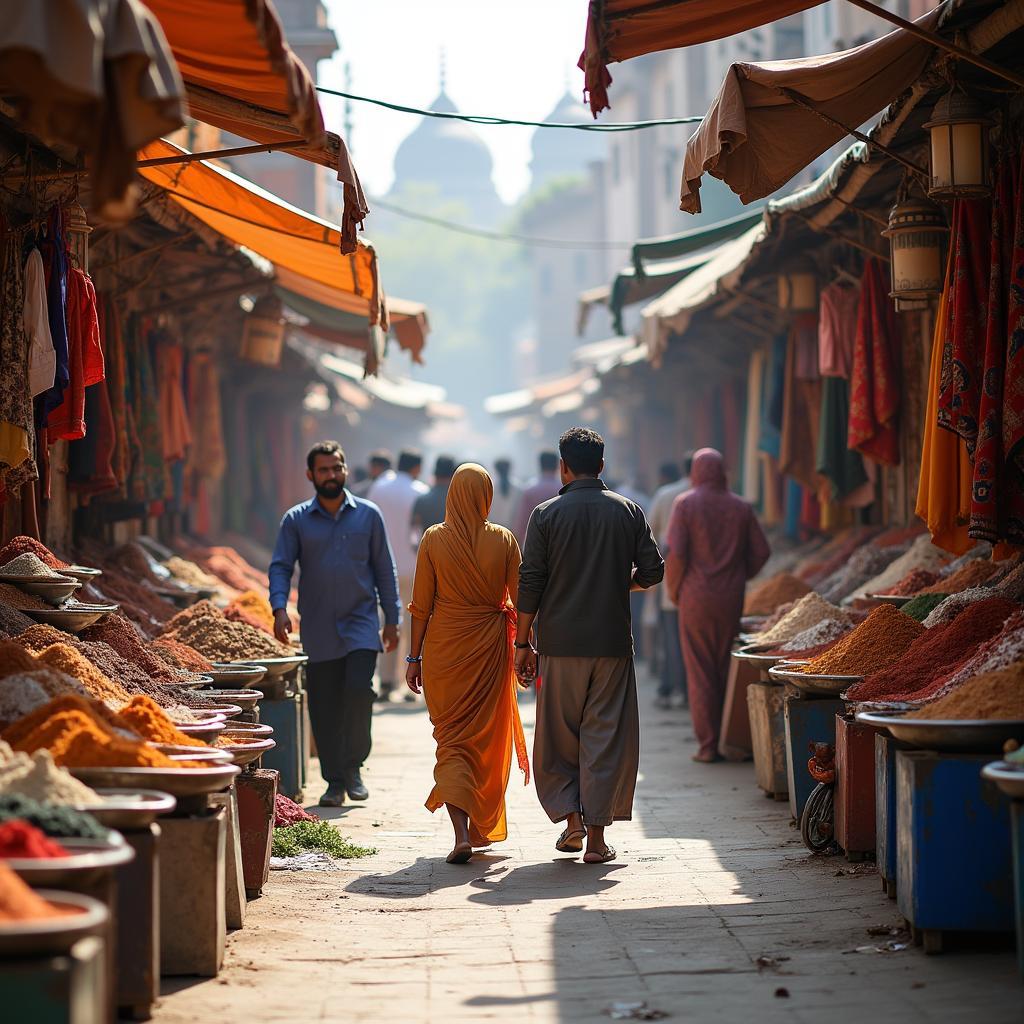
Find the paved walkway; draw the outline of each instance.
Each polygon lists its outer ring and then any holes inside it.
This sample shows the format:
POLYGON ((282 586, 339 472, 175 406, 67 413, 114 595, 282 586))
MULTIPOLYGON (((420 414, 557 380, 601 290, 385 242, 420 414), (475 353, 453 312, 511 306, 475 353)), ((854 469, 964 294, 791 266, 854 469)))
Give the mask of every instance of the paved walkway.
POLYGON ((461 868, 444 864, 451 841, 446 814, 429 815, 421 805, 431 786, 433 744, 425 711, 393 704, 375 717, 375 748, 366 776, 372 800, 339 813, 341 831, 381 852, 336 873, 273 873, 264 897, 250 905, 246 928, 230 938, 225 970, 216 981, 183 981, 156 1011, 157 1024, 279 1022, 408 1022, 487 1021, 600 1022, 614 1003, 642 1003, 679 1021, 838 1022, 1020 1022, 1022 991, 1011 952, 961 952, 930 958, 914 948, 892 953, 853 952, 888 940, 869 935, 868 928, 901 923, 896 907, 882 895, 874 868, 809 857, 789 823, 787 805, 766 800, 755 787, 751 765, 697 766, 688 759, 695 749, 685 712, 654 712, 650 685, 641 690, 644 753, 634 821, 608 830, 621 862, 589 867, 553 851, 556 834, 514 768, 509 802, 510 840, 461 868))

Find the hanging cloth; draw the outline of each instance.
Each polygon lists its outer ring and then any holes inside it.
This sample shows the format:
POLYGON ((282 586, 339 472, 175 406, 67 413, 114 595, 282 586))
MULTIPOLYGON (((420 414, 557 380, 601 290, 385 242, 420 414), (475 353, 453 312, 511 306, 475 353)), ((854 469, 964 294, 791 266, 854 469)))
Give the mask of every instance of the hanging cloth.
POLYGON ((56 354, 50 330, 47 303, 45 272, 42 257, 38 249, 33 247, 26 260, 24 270, 24 295, 23 318, 24 329, 28 338, 29 354, 28 358, 30 393, 33 398, 51 389, 54 385, 56 370, 56 354))
POLYGON ((1008 257, 1006 302, 1006 345, 1002 427, 1003 463, 1006 482, 1010 498, 1005 517, 1005 539, 1015 545, 1024 544, 1024 438, 1024 147, 1018 152, 1015 162, 1015 198, 1012 231, 1007 247, 1008 257))
POLYGON ((817 313, 805 313, 796 316, 791 325, 785 368, 785 383, 779 463, 781 471, 811 491, 816 490, 818 483, 815 465, 815 454, 818 435, 821 397, 821 380, 806 380, 799 377, 800 349, 805 346, 809 331, 816 343, 817 313))
POLYGON ((850 386, 850 413, 848 423, 848 443, 850 447, 879 462, 894 466, 900 463, 898 419, 900 405, 899 334, 894 311, 879 261, 870 258, 865 265, 862 278, 850 386))
POLYGON ((37 478, 34 458, 34 431, 28 369, 28 339, 24 329, 22 313, 24 304, 23 275, 20 240, 14 232, 4 231, 0 240, 0 298, 0 366, 4 370, 0 375, 0 485, 7 494, 14 494, 23 483, 37 478))

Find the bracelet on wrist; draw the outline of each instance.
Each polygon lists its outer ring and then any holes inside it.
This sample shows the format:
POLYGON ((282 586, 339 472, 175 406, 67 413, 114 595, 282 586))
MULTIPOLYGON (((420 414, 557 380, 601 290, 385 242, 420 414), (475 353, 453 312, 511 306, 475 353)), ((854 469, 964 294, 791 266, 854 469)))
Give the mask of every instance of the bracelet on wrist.
POLYGON ((524 643, 514 642, 514 647, 517 649, 533 649, 533 646, 531 642, 528 641, 524 643))
POLYGON ((417 657, 407 656, 405 660, 409 664, 418 664, 422 662, 422 655, 417 657))

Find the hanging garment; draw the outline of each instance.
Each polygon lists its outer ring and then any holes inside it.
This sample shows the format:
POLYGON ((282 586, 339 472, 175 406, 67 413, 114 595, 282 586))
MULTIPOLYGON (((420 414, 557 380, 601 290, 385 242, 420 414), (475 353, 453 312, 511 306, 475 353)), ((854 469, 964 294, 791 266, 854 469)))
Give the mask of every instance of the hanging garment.
POLYGON ((23 322, 28 341, 29 384, 32 399, 53 388, 56 372, 56 355, 50 329, 47 305, 45 270, 41 254, 37 248, 32 248, 26 260, 24 270, 24 293, 23 322))
POLYGON ((785 392, 787 340, 786 336, 780 335, 769 347, 764 378, 764 388, 761 407, 759 450, 778 460, 780 453, 784 396, 785 392))
POLYGON ((158 402, 158 388, 154 375, 146 325, 136 318, 132 321, 126 340, 130 403, 139 455, 132 466, 130 496, 136 500, 151 502, 161 500, 165 494, 165 484, 163 450, 158 402))
POLYGON ((859 452, 848 448, 849 383, 840 377, 825 377, 822 382, 822 401, 820 423, 816 447, 816 469, 828 482, 828 500, 841 502, 868 482, 863 456, 859 452))
POLYGON ((785 366, 785 382, 779 462, 781 471, 810 490, 816 489, 818 483, 815 462, 821 399, 821 379, 810 380, 802 379, 798 376, 798 352, 801 345, 800 338, 806 339, 808 331, 813 329, 816 338, 817 317, 815 313, 798 314, 792 322, 785 366))
POLYGON ((184 395, 184 351, 181 345, 174 342, 165 334, 160 332, 155 339, 157 385, 159 389, 159 408, 163 457, 170 462, 184 460, 192 438, 184 395))
POLYGON ((850 447, 879 462, 894 466, 900 463, 898 422, 901 380, 899 360, 899 333, 894 311, 879 261, 870 258, 865 265, 861 285, 850 387, 850 413, 848 423, 848 442, 850 447))
POLYGON ((64 391, 69 384, 68 343, 66 315, 68 259, 64 230, 63 211, 56 205, 49 214, 45 234, 39 246, 44 265, 48 317, 51 339, 54 345, 56 365, 53 387, 38 398, 36 422, 41 425, 45 425, 48 414, 62 403, 64 391))
POLYGON ((760 454, 758 450, 758 444, 761 416, 761 406, 764 384, 766 354, 764 348, 758 348, 751 353, 747 378, 747 387, 746 414, 743 449, 742 495, 749 501, 756 504, 760 501, 761 494, 760 479, 760 454))
POLYGON ((226 468, 226 450, 222 414, 220 383, 220 374, 215 360, 211 352, 195 352, 190 357, 188 367, 188 404, 192 442, 188 458, 189 468, 193 474, 204 479, 216 481, 222 478, 226 468))
POLYGON ((1024 524, 1021 520, 1021 493, 1024 489, 1024 147, 1017 155, 1015 171, 1016 175, 1015 208, 1011 243, 1008 247, 1009 254, 1007 305, 1006 317, 1007 347, 1005 362, 1004 404, 1002 422, 1004 465, 1009 486, 1012 490, 1013 500, 1006 522, 1006 540, 1014 544, 1024 544, 1024 524))
POLYGON ((22 483, 36 479, 37 474, 34 459, 34 431, 28 369, 28 339, 24 329, 22 313, 24 304, 23 273, 19 238, 14 232, 4 231, 1 239, 0 262, 0 365, 3 371, 0 375, 0 485, 8 495, 15 494, 22 483))
POLYGON ((859 290, 833 282, 821 291, 819 300, 818 343, 819 371, 823 377, 840 377, 848 379, 852 369, 859 300, 859 290))
POLYGON ((111 472, 119 487, 123 489, 128 477, 131 455, 131 450, 128 425, 127 388, 124 342, 121 331, 121 321, 118 309, 110 295, 98 295, 100 331, 104 354, 105 378, 104 384, 111 415, 113 446, 110 457, 111 472))

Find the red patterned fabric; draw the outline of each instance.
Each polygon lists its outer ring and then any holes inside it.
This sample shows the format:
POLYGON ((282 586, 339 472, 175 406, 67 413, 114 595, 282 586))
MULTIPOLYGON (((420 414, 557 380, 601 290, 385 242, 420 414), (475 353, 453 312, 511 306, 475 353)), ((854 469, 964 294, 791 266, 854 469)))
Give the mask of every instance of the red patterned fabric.
POLYGON ((1009 246, 1009 257, 1006 323, 1007 344, 1002 423, 1004 470, 1009 496, 1004 523, 1004 539, 1014 544, 1024 544, 1024 149, 1016 161, 1016 185, 1012 240, 1009 246))
POLYGON ((879 260, 869 259, 865 265, 861 286, 857 326, 850 383, 850 411, 848 425, 848 446, 877 461, 894 466, 900 463, 898 424, 901 384, 899 357, 899 329, 879 260))

